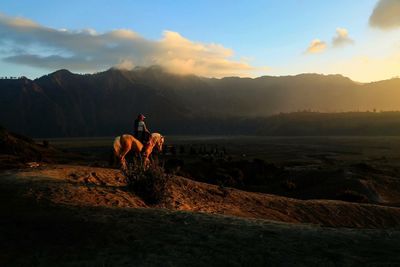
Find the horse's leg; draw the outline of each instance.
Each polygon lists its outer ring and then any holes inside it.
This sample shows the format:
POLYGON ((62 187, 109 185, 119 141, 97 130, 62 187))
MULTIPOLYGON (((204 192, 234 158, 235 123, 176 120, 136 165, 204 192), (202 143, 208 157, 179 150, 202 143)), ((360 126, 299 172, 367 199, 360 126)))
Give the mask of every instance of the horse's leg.
POLYGON ((131 148, 131 144, 127 143, 124 143, 123 147, 122 145, 122 150, 120 156, 120 160, 122 167, 122 168, 126 170, 127 168, 127 164, 126 159, 125 157, 130 150, 131 148))
POLYGON ((127 170, 127 166, 126 162, 125 157, 124 157, 120 159, 121 167, 123 170, 127 170))
POLYGON ((147 170, 150 166, 150 162, 149 155, 145 154, 147 155, 143 155, 142 162, 144 169, 147 170))
POLYGON ((139 167, 143 167, 143 163, 144 155, 141 153, 136 153, 136 157, 137 161, 136 161, 139 167))

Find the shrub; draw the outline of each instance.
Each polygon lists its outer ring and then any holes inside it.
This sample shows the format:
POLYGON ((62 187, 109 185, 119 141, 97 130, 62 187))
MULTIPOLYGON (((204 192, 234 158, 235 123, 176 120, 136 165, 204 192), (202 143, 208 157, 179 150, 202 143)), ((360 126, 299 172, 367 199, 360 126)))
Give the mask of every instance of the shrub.
POLYGON ((129 188, 142 198, 146 203, 151 204, 155 204, 159 203, 166 198, 167 194, 167 186, 170 176, 164 172, 164 168, 153 162, 150 166, 146 167, 140 162, 136 161, 128 165, 128 168, 124 172, 129 188))

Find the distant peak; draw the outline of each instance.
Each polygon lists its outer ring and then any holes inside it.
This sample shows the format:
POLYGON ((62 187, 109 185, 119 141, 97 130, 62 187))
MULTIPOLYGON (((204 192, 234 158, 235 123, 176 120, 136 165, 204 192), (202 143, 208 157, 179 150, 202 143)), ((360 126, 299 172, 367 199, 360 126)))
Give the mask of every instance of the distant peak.
POLYGON ((63 78, 70 77, 77 74, 75 74, 66 69, 61 69, 54 72, 48 74, 34 80, 44 80, 54 78, 63 78))
POLYGON ((59 70, 58 70, 50 74, 51 75, 72 75, 73 73, 66 69, 61 69, 59 70))

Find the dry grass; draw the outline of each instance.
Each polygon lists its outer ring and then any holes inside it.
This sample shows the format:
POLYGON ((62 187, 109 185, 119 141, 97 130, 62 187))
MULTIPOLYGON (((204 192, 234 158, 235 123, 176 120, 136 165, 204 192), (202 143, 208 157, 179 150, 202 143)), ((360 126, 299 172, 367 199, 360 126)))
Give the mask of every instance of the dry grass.
MULTIPOLYGON (((300 266, 399 265, 400 261, 400 227, 389 229, 361 229, 327 228, 316 225, 291 224, 202 213, 151 208, 127 188, 122 175, 116 170, 87 167, 58 165, 41 167, 31 170, 12 171, 2 174, 0 183, 0 266, 200 266, 300 266)), ((217 213, 225 213, 249 217, 256 216, 302 222, 309 220, 315 222, 319 221, 323 224, 337 223, 344 219, 344 223, 368 223, 372 225, 380 220, 388 220, 385 216, 396 209, 376 206, 324 201, 319 202, 294 200, 275 196, 251 193, 194 182, 183 178, 173 177, 169 190, 175 192, 169 199, 171 208, 180 201, 180 209, 217 213)), ((393 215, 392 219, 400 218, 393 215)))
POLYGON ((344 266, 369 264, 383 266, 400 264, 400 232, 396 230, 359 230, 322 228, 317 226, 285 224, 259 220, 246 220, 232 217, 153 209, 114 209, 106 208, 54 206, 13 201, 6 206, 2 198, 1 210, 2 214, 0 233, 0 266, 7 266, 272 266, 344 266), (10 209, 10 204, 19 204, 16 210, 10 209))

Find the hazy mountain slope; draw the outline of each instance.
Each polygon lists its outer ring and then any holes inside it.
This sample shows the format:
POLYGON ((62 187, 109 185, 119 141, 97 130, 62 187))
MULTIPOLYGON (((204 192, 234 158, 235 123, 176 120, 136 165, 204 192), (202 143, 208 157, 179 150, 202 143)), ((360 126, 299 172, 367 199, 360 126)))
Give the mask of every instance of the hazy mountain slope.
MULTIPOLYGON (((111 135, 132 131, 132 124, 138 112, 148 115, 150 129, 168 133, 230 133, 237 128, 239 133, 245 133, 247 120, 265 117, 281 112, 288 112, 302 110, 316 110, 326 112, 365 110, 400 110, 400 79, 396 79, 366 84, 359 84, 339 75, 304 74, 295 76, 272 77, 266 76, 253 79, 232 77, 220 79, 210 79, 192 75, 184 76, 170 74, 158 66, 146 68, 138 68, 132 71, 126 71, 114 69, 90 75, 78 75, 65 70, 60 70, 32 81, 25 78, 16 80, 0 80, 0 123, 12 130, 32 136, 78 136, 111 135)), ((252 128, 256 127, 258 123, 252 122, 252 128)))

